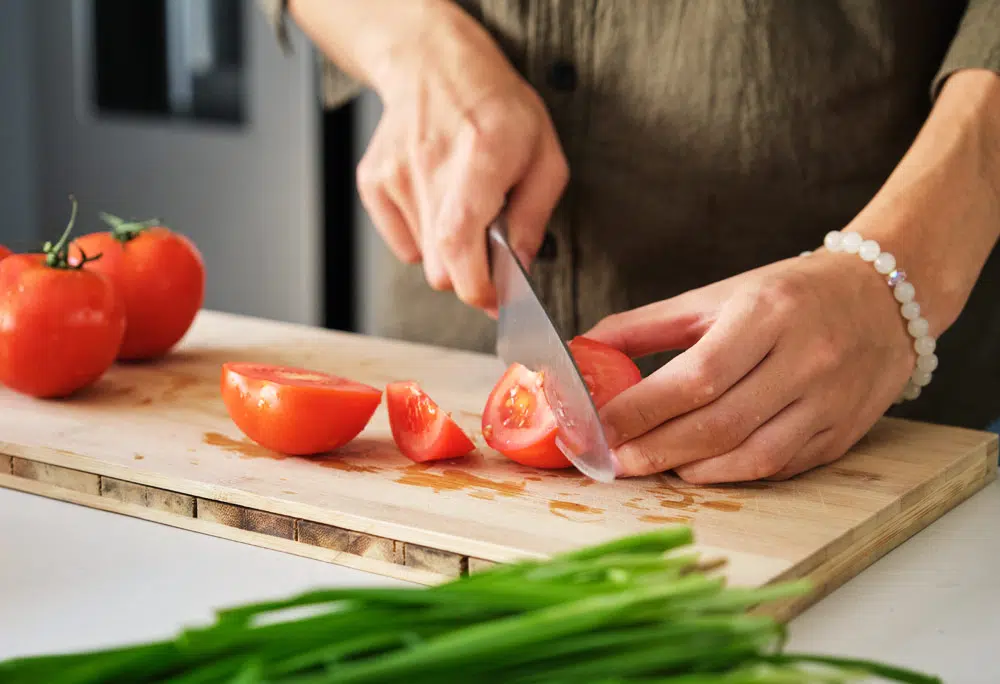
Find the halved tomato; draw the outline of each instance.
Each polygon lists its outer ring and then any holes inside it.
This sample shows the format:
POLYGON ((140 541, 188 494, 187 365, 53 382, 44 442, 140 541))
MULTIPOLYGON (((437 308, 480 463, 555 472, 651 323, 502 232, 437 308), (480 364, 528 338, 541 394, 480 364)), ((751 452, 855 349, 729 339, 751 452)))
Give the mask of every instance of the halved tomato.
POLYGON ((239 429, 254 442, 280 453, 292 455, 310 455, 331 451, 351 441, 366 427, 381 401, 382 393, 379 389, 344 378, 316 371, 293 367, 236 362, 229 362, 222 365, 221 388, 223 400, 230 416, 239 429))
MULTIPOLYGON (((482 428, 484 438, 489 446, 512 460, 527 466, 550 469, 565 468, 572 465, 555 443, 560 429, 543 390, 544 376, 516 363, 511 365, 492 390, 483 413, 482 428)), ((568 345, 586 383, 596 406, 600 408, 618 394, 641 380, 641 372, 633 361, 626 355, 614 348, 583 337, 575 337, 568 345)))
POLYGON ((475 449, 474 444, 449 415, 443 411, 414 381, 396 381, 386 386, 387 409, 393 438, 401 452, 408 458, 419 463, 454 458, 465 455, 475 449))

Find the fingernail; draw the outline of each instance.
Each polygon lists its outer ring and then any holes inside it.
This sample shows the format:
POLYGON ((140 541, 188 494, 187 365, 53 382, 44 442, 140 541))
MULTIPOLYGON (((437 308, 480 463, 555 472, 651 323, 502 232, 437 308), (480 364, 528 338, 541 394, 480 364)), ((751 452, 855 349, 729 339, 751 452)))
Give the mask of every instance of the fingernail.
POLYGON ((623 474, 623 470, 619 459, 614 449, 611 452, 611 459, 613 466, 615 477, 619 477, 623 474))

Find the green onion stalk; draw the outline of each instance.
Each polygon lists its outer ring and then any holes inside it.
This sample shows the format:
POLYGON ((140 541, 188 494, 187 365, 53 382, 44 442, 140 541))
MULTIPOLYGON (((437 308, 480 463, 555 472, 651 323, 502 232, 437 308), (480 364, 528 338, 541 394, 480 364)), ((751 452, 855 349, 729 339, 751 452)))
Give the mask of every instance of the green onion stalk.
POLYGON ((810 592, 807 581, 787 582, 753 589, 728 587, 724 578, 689 549, 694 539, 689 527, 678 526, 618 539, 549 558, 504 564, 431 587, 337 588, 306 592, 283 600, 242 605, 219 611, 208 626, 186 629, 167 640, 78 653, 33 656, 0 662, 0 683, 111 684, 130 682, 169 682, 175 684, 325 684, 474 682, 516 684, 842 684, 868 682, 937 683, 936 677, 872 661, 785 652, 786 626, 755 608, 810 592))

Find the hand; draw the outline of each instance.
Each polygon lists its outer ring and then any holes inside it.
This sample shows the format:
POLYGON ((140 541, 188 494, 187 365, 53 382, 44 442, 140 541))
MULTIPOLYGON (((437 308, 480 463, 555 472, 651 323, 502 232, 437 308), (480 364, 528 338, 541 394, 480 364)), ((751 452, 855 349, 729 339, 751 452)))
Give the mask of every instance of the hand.
POLYGON ((462 301, 489 311, 496 305, 488 266, 486 230, 506 202, 510 242, 526 267, 531 264, 541 244, 546 224, 568 180, 568 166, 543 101, 514 70, 490 36, 477 22, 450 1, 422 0, 334 3, 299 0, 293 5, 299 19, 326 50, 373 85, 384 103, 384 113, 357 171, 359 195, 382 237, 398 258, 410 263, 422 262, 428 283, 437 290, 453 289, 462 301))
POLYGON ((609 317, 585 334, 636 357, 667 350, 684 350, 663 367, 604 406, 601 414, 622 475, 633 476, 673 470, 684 480, 697 484, 786 478, 839 458, 870 428, 900 394, 916 360, 897 303, 883 277, 855 255, 821 252, 786 260, 642 308, 609 317))

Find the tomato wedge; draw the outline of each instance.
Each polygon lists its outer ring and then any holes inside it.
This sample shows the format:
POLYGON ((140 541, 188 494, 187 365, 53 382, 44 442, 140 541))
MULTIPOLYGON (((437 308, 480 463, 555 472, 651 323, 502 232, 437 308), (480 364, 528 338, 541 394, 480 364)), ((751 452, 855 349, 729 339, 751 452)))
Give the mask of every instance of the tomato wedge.
MULTIPOLYGON (((489 446, 514 461, 523 465, 546 469, 566 468, 573 466, 556 444, 558 424, 542 389, 544 379, 542 374, 515 363, 510 366, 492 390, 483 413, 482 428, 484 439, 489 446)), ((613 347, 582 337, 575 337, 568 345, 586 383, 596 406, 600 408, 616 395, 635 384, 641 379, 641 372, 630 358, 613 347)))
POLYGON ((367 425, 382 399, 381 390, 352 380, 316 371, 295 367, 236 362, 229 362, 222 365, 221 393, 229 415, 240 430, 254 442, 280 453, 291 455, 309 455, 332 451, 353 440, 367 425))
POLYGON ((395 442, 402 453, 411 460, 420 463, 460 457, 474 450, 475 445, 449 415, 443 411, 414 381, 396 381, 386 386, 387 407, 391 430, 395 442))

